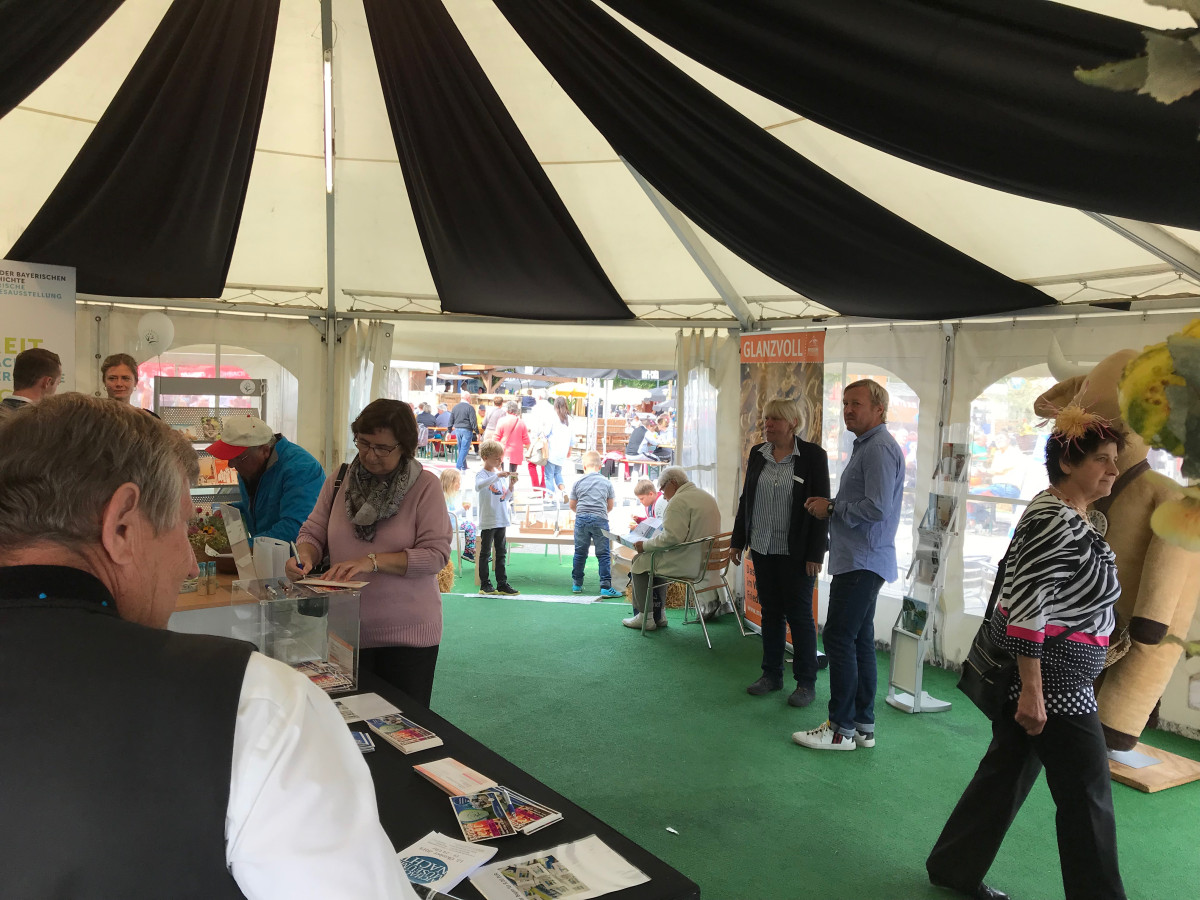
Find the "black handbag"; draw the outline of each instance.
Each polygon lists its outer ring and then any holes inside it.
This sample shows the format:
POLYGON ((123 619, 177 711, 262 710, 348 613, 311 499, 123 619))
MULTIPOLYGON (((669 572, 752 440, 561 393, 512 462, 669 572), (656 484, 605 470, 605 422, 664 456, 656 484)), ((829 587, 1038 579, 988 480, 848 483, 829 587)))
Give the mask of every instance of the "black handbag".
POLYGON ((963 662, 962 673, 957 686, 988 718, 994 721, 999 718, 1017 668, 1016 657, 995 642, 991 634, 991 621, 989 615, 982 623, 963 662))
MULTIPOLYGON (((957 687, 992 721, 996 721, 1000 716, 1018 668, 1016 657, 996 642, 991 632, 991 620, 1001 592, 1012 543, 998 565, 985 617, 963 662, 962 671, 957 687)), ((1042 648, 1052 646, 1064 640, 1078 629, 1071 629, 1045 641, 1042 648)))

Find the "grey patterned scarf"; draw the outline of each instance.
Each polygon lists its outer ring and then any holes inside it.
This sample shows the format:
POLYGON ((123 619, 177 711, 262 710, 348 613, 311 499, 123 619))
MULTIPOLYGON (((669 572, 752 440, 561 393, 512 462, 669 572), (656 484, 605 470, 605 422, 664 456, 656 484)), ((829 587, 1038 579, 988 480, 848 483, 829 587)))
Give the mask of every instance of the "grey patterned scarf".
POLYGON ((346 509, 358 539, 367 542, 374 540, 377 523, 393 516, 399 508, 407 492, 416 481, 422 470, 421 465, 414 459, 403 460, 390 475, 382 478, 372 475, 362 465, 357 456, 349 465, 346 478, 346 509))

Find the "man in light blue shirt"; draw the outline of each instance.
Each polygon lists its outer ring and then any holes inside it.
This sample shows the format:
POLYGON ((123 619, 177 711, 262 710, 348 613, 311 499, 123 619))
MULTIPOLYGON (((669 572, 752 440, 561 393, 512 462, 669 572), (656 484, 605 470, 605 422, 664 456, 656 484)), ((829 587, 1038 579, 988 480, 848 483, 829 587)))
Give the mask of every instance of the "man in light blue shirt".
POLYGON ((905 468, 904 453, 886 429, 888 392, 875 381, 864 379, 848 385, 843 393, 843 416, 847 430, 856 435, 850 459, 842 475, 836 499, 812 497, 805 502, 806 511, 820 519, 830 519, 829 571, 832 576, 827 619, 822 639, 829 663, 830 693, 828 722, 813 730, 793 733, 795 743, 812 749, 845 750, 874 746, 874 702, 877 680, 873 622, 878 593, 884 582, 897 578, 895 539, 900 517, 905 468))

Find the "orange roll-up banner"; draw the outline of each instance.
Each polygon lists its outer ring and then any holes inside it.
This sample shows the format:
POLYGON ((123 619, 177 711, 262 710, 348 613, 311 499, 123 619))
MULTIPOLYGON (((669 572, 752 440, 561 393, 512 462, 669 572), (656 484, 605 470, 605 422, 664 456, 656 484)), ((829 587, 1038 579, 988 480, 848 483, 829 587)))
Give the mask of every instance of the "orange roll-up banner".
MULTIPOLYGON (((812 331, 742 335, 740 345, 741 374, 740 423, 742 438, 740 470, 744 479, 747 457, 752 447, 762 441, 761 422, 763 406, 772 399, 791 399, 799 406, 801 418, 796 435, 819 445, 822 441, 824 330, 812 331)), ((754 628, 761 629, 761 609, 758 602, 752 563, 748 550, 744 558, 745 618, 754 628)), ((816 593, 814 589, 814 622, 816 618, 816 593)))

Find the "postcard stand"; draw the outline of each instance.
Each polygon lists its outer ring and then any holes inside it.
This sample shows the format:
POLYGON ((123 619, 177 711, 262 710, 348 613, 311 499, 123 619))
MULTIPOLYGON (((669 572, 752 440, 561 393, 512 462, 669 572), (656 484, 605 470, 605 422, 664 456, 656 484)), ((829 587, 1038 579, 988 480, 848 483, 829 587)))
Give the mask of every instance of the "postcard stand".
POLYGON ((918 530, 918 542, 907 578, 907 588, 900 613, 893 627, 891 645, 891 668, 887 704, 907 713, 940 712, 951 709, 951 703, 932 697, 923 688, 924 664, 933 646, 945 577, 945 554, 959 530, 967 483, 968 467, 968 447, 963 426, 954 426, 946 430, 951 438, 943 443, 942 452, 925 516, 918 530))

